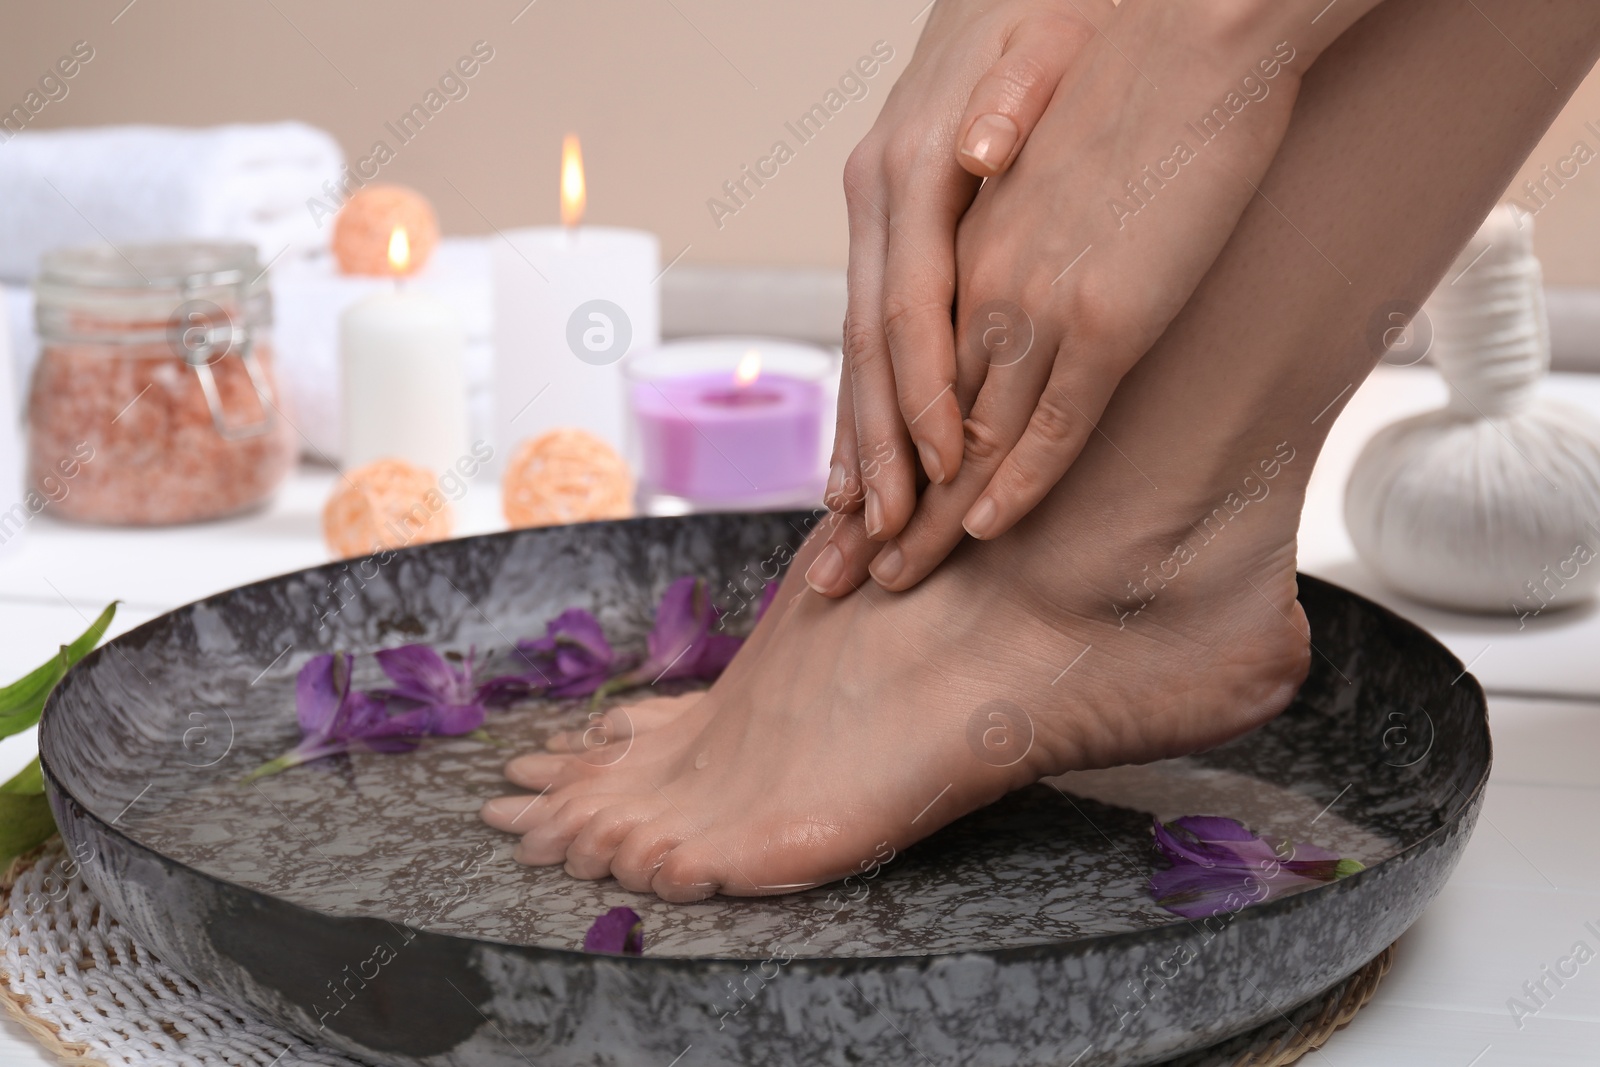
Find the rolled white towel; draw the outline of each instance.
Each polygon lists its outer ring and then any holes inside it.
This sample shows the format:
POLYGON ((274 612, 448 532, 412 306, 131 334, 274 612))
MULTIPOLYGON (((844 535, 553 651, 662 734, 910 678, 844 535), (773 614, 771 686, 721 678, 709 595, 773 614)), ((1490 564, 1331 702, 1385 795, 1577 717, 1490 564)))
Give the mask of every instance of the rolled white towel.
POLYGON ((255 244, 263 263, 327 246, 333 226, 325 217, 320 225, 306 205, 309 198, 326 195, 322 184, 339 177, 344 155, 328 133, 300 122, 284 122, 191 129, 135 125, 43 131, 24 130, 0 145, 0 279, 19 283, 33 278, 43 251, 64 245, 209 239, 247 240, 255 244))

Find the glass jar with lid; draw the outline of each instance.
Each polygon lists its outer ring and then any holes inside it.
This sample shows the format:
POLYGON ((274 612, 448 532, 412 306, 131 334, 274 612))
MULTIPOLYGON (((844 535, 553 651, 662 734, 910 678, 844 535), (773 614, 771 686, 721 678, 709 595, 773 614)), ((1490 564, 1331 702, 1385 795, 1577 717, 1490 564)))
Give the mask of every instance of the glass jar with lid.
POLYGON ((62 249, 45 254, 34 290, 40 350, 29 393, 28 481, 57 517, 113 524, 170 524, 212 519, 264 504, 291 470, 296 450, 293 428, 279 411, 272 379, 270 294, 253 246, 227 243, 185 243, 62 249))

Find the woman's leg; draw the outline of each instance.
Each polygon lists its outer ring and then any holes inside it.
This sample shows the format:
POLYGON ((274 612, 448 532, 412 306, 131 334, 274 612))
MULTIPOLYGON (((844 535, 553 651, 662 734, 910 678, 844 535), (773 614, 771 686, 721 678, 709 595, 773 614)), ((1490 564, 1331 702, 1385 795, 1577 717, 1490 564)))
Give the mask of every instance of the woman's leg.
POLYGON ((1284 707, 1309 664, 1305 619, 1295 600, 1295 537, 1306 478, 1338 406, 1378 358, 1369 327, 1395 300, 1421 303, 1600 51, 1600 6, 1589 0, 1388 0, 1321 58, 1306 83, 1283 148, 1235 233, 1192 301, 1119 389, 1094 441, 1050 497, 1013 532, 993 542, 969 542, 918 588, 893 596, 868 588, 837 602, 797 590, 758 647, 740 657, 707 696, 691 730, 669 726, 634 741, 639 755, 600 770, 571 757, 524 757, 519 784, 550 789, 517 853, 526 863, 564 863, 579 877, 615 875, 627 886, 677 900, 778 891, 839 877, 1044 774, 1154 759, 1209 747, 1264 722, 1284 707))

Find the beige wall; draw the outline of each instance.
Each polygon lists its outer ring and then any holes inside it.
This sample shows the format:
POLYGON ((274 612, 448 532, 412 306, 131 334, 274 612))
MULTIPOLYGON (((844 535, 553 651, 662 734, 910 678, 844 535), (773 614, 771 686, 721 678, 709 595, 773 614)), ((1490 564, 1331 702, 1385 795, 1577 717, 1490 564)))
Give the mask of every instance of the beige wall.
POLYGON ((381 174, 424 190, 434 201, 447 232, 470 233, 557 220, 558 158, 563 133, 576 130, 583 140, 589 176, 589 218, 594 222, 648 227, 660 233, 665 258, 690 245, 685 262, 843 265, 846 239, 840 173, 847 152, 869 127, 892 79, 903 68, 924 20, 911 24, 928 0, 537 0, 517 17, 527 0, 472 0, 329 3, 313 0, 139 0, 111 24, 126 0, 15 5, 0 36, 0 100, 8 110, 75 40, 89 40, 96 56, 70 83, 70 94, 40 112, 35 127, 143 121, 189 125, 296 118, 330 129, 354 160, 380 139, 398 145, 384 124, 397 119, 480 39, 495 50, 462 99, 448 104, 381 174), (890 43, 895 57, 870 83, 867 98, 847 104, 811 144, 801 147, 782 125, 807 110, 879 39, 890 43), (794 159, 738 214, 716 227, 705 201, 781 138, 798 148, 794 159))
MULTIPOLYGON (((926 0, 534 0, 469 0, 324 3, 319 0, 145 0, 15 5, 0 36, 0 100, 8 110, 79 39, 90 41, 96 56, 71 82, 69 95, 41 111, 36 127, 144 121, 187 125, 296 118, 330 129, 354 159, 368 153, 376 140, 399 144, 386 129, 481 39, 494 55, 468 83, 468 96, 449 103, 382 171, 384 178, 413 184, 432 196, 448 232, 473 233, 557 219, 557 155, 564 131, 581 133, 589 169, 591 221, 653 228, 670 258, 689 245, 684 262, 842 266, 847 248, 839 174, 848 151, 865 131, 914 46, 926 0), (814 104, 880 39, 895 52, 863 100, 849 103, 812 142, 803 146, 783 127, 814 104), (778 138, 796 148, 795 158, 719 229, 705 204, 742 167, 767 154, 778 138)), ((1580 170, 1539 214, 1540 246, 1551 281, 1600 284, 1600 164, 1600 159, 1580 170)), ((1568 156, 1579 137, 1600 154, 1600 136, 1581 128, 1591 118, 1600 130, 1600 78, 1592 77, 1530 162, 1528 177, 1568 156)))

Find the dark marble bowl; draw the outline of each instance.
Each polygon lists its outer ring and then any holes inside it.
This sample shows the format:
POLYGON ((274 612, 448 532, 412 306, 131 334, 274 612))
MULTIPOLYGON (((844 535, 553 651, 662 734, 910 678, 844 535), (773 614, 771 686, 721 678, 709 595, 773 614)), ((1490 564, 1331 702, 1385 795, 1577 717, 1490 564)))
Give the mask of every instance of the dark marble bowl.
MULTIPOLYGON (((1415 921, 1459 859, 1482 800, 1491 752, 1482 691, 1454 657, 1419 629, 1370 602, 1311 578, 1300 584, 1317 651, 1307 683, 1285 714, 1250 735, 1202 755, 1135 768, 1070 775, 1020 792, 939 832, 862 884, 760 900, 674 906, 510 861, 510 839, 475 819, 481 799, 506 791, 499 773, 508 750, 465 738, 432 742, 414 754, 341 756, 244 786, 242 775, 296 743, 292 679, 311 655, 426 640, 450 648, 504 649, 568 606, 591 608, 620 645, 638 648, 662 588, 682 574, 704 575, 734 609, 780 567, 803 536, 810 516, 761 514, 628 521, 470 538, 288 575, 218 595, 145 624, 88 656, 51 696, 40 738, 52 809, 95 894, 143 945, 203 986, 312 1039, 380 1064, 475 1065, 936 1064, 1097 1066, 1151 1063, 1226 1039, 1318 994, 1361 966, 1415 921), (1202 922, 1181 921, 1149 901, 1150 815, 1233 815, 1265 835, 1329 846, 1369 864, 1359 875, 1202 922), (647 956, 603 957, 577 951, 590 920, 620 902, 644 914, 647 956)), ((582 707, 554 705, 499 714, 493 733, 520 748, 582 718, 582 707)))

